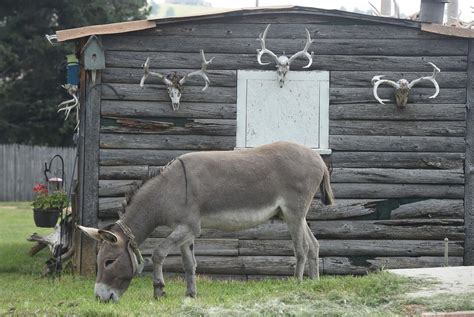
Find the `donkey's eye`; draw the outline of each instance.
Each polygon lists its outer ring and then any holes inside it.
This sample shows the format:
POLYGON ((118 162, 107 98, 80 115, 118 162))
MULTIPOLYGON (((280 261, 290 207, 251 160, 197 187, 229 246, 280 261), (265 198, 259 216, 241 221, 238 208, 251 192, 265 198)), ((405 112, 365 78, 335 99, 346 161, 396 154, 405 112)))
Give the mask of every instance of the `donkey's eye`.
POLYGON ((115 260, 106 260, 105 263, 105 267, 107 267, 112 264, 115 260))

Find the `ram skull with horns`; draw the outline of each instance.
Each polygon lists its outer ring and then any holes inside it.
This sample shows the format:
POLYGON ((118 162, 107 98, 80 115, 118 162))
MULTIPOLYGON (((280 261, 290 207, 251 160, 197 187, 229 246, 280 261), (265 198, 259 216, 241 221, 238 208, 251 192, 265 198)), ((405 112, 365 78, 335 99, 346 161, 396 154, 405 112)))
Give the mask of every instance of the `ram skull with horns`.
POLYGON ((396 103, 399 108, 405 108, 408 100, 408 96, 411 89, 417 84, 423 81, 428 81, 432 83, 436 91, 429 99, 432 99, 437 97, 440 91, 439 86, 436 80, 436 76, 441 70, 434 64, 430 62, 428 64, 433 67, 433 72, 431 76, 427 76, 416 79, 410 82, 405 79, 400 79, 396 82, 391 80, 382 79, 383 75, 377 75, 372 78, 373 89, 373 93, 376 100, 381 104, 390 101, 390 99, 381 99, 378 95, 377 91, 378 87, 382 84, 386 84, 390 85, 396 89, 394 94, 396 103))
POLYGON ((188 78, 194 76, 200 76, 205 80, 205 85, 201 91, 205 91, 208 87, 210 82, 206 72, 208 65, 212 63, 214 57, 209 60, 206 60, 203 50, 201 48, 200 52, 202 59, 201 69, 184 75, 179 74, 176 72, 172 72, 166 75, 160 74, 162 73, 154 72, 149 70, 150 63, 150 59, 148 56, 145 62, 142 66, 144 70, 144 74, 140 82, 140 87, 144 87, 145 81, 148 76, 154 76, 159 78, 166 85, 168 94, 171 100, 173 109, 175 111, 179 110, 180 102, 181 94, 182 96, 183 87, 188 78))
POLYGON ((307 39, 304 49, 294 54, 290 57, 288 57, 284 54, 280 56, 278 56, 274 53, 266 48, 265 42, 266 36, 271 24, 268 24, 263 34, 259 34, 259 39, 261 43, 262 48, 257 50, 257 60, 260 65, 267 65, 271 63, 264 63, 260 60, 265 53, 271 56, 274 60, 276 64, 279 83, 280 88, 282 88, 286 80, 286 76, 290 69, 290 65, 296 58, 301 57, 306 57, 309 61, 307 65, 302 68, 309 68, 312 64, 314 52, 308 53, 308 50, 313 41, 310 36, 308 29, 306 29, 307 39))

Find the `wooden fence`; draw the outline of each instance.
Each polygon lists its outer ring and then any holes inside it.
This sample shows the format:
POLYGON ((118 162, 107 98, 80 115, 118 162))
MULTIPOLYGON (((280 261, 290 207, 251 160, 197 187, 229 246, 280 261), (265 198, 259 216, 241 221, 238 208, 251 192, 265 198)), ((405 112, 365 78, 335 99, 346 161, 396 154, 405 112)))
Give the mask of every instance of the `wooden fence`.
MULTIPOLYGON (((76 150, 75 148, 49 147, 12 144, 0 144, 0 201, 25 201, 32 200, 34 196, 32 189, 35 184, 40 182, 44 183, 44 168, 45 162, 49 163, 52 157, 57 154, 61 155, 64 159, 65 165, 65 179, 68 187, 71 178, 76 150)), ((59 159, 53 162, 52 170, 54 175, 59 175, 59 159)))

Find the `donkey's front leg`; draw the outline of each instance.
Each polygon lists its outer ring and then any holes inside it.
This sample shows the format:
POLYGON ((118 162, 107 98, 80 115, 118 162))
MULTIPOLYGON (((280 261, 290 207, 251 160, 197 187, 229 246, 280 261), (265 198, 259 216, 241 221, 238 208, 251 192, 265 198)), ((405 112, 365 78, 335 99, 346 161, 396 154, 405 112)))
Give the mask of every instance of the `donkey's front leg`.
POLYGON ((166 239, 155 248, 153 254, 152 258, 153 262, 153 275, 154 297, 157 298, 161 297, 165 295, 164 288, 165 286, 162 269, 164 260, 173 247, 177 247, 181 245, 187 241, 194 238, 192 230, 188 226, 184 225, 179 225, 166 239))

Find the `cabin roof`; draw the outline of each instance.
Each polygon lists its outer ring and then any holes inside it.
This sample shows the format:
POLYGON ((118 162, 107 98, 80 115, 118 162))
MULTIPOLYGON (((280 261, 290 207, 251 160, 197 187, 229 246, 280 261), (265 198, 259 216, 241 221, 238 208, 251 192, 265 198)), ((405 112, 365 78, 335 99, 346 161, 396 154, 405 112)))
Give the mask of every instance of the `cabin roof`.
POLYGON ((401 26, 419 29, 423 31, 456 37, 474 38, 474 30, 428 23, 423 23, 416 21, 405 19, 399 19, 391 17, 380 17, 338 10, 332 10, 309 7, 297 6, 272 6, 267 7, 232 9, 175 17, 171 17, 143 20, 89 26, 71 29, 61 30, 56 32, 58 42, 72 40, 92 35, 116 34, 142 30, 153 28, 159 25, 183 22, 209 20, 213 19, 270 14, 313 14, 319 16, 324 16, 338 18, 344 18, 377 23, 401 26))

